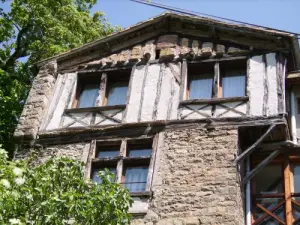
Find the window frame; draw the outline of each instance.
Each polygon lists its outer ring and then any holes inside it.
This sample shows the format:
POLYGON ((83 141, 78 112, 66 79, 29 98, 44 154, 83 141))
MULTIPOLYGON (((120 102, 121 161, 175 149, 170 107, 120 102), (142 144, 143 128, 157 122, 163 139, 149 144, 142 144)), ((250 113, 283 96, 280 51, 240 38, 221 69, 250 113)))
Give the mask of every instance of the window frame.
POLYGON ((158 133, 154 136, 143 138, 132 138, 108 140, 99 140, 95 141, 92 147, 92 157, 90 167, 87 176, 90 180, 92 177, 94 169, 101 168, 110 167, 116 165, 116 183, 123 184, 125 180, 125 175, 126 167, 131 165, 136 166, 142 166, 147 165, 148 167, 147 181, 146 186, 144 191, 138 192, 129 192, 133 196, 151 196, 152 176, 153 178, 154 161, 156 156, 158 139, 158 133), (139 144, 146 146, 151 146, 152 152, 151 156, 131 157, 127 156, 128 148, 129 145, 137 145, 139 144), (115 157, 105 158, 96 158, 99 151, 99 145, 101 145, 100 150, 106 146, 111 147, 115 146, 115 147, 119 146, 120 152, 119 156, 115 157))
POLYGON ((91 107, 86 107, 88 108, 105 106, 106 107, 113 107, 117 105, 127 105, 127 98, 129 89, 132 70, 134 68, 119 68, 114 70, 89 73, 79 73, 77 77, 77 82, 75 94, 72 104, 72 108, 76 108, 79 109, 79 100, 81 96, 83 88, 85 84, 95 82, 99 83, 98 93, 95 104, 91 107), (127 83, 127 90, 124 104, 107 105, 109 86, 116 83, 127 83))
POLYGON ((184 61, 185 64, 186 62, 186 72, 185 70, 186 76, 185 80, 186 79, 184 87, 184 95, 182 100, 192 101, 195 100, 206 100, 208 101, 214 99, 219 99, 223 98, 225 99, 236 98, 247 97, 247 86, 248 80, 247 82, 248 77, 247 74, 248 72, 247 67, 248 61, 248 57, 230 57, 232 58, 217 59, 213 59, 198 61, 184 61), (212 91, 212 97, 209 99, 198 98, 196 99, 190 99, 190 80, 191 74, 189 74, 189 71, 191 67, 197 67, 201 68, 201 64, 206 66, 208 64, 213 64, 213 71, 212 69, 213 74, 212 91), (236 69, 236 68, 245 70, 245 91, 244 95, 232 97, 223 97, 222 70, 221 72, 222 67, 227 67, 223 65, 226 64, 233 64, 236 66, 232 69, 236 69))
MULTIPOLYGON (((290 153, 288 154, 281 154, 278 156, 267 165, 281 165, 282 171, 281 170, 282 176, 283 193, 272 194, 269 196, 274 197, 281 198, 285 201, 284 206, 284 214, 285 218, 284 223, 287 225, 293 225, 295 221, 300 222, 300 217, 296 221, 293 215, 293 203, 300 207, 300 202, 296 202, 295 197, 300 197, 300 192, 296 193, 293 192, 294 186, 294 182, 293 165, 300 165, 300 155, 296 153, 290 153), (291 211, 292 213, 288 213, 291 211)), ((254 208, 255 206, 255 197, 268 198, 268 196, 259 195, 255 193, 255 177, 251 181, 251 216, 252 214, 251 224, 255 225, 259 222, 264 221, 259 219, 255 222, 255 212, 254 208)), ((257 165, 265 158, 259 155, 252 158, 251 163, 251 167, 253 168, 257 165)))

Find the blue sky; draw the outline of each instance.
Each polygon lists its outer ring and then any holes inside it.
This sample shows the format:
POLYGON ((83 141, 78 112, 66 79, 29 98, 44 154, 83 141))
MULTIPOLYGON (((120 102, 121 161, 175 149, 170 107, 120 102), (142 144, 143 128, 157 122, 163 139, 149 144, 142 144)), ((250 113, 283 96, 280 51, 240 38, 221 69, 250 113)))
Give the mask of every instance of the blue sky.
MULTIPOLYGON (((300 15, 299 11, 300 7, 300 0, 152 0, 152 1, 173 6, 204 13, 257 24, 290 31, 300 33, 300 15)), ((106 15, 110 23, 114 25, 119 25, 124 28, 157 15, 163 12, 164 10, 132 2, 128 0, 98 0, 97 5, 92 9, 95 10, 103 11, 106 15)))
MULTIPOLYGON (((300 5, 300 0, 152 0, 152 1, 172 6, 209 14, 256 24, 294 32, 300 33, 300 15, 299 11, 300 5)), ((162 13, 164 10, 140 4, 126 0, 98 0, 97 4, 93 9, 93 11, 103 11, 112 25, 119 25, 124 28, 162 13)), ((5 4, 1 3, 7 11, 11 0, 9 0, 5 4)))

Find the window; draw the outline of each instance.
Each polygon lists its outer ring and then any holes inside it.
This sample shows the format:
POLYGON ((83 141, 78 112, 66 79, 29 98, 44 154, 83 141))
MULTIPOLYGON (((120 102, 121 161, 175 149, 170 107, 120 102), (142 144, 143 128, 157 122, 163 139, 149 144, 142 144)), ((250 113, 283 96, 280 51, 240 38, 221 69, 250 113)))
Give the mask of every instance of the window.
POLYGON ((300 224, 300 156, 289 156, 288 159, 280 158, 263 168, 259 172, 252 180, 252 205, 253 225, 280 224, 293 225, 300 224), (292 213, 290 213, 288 208, 292 208, 292 213))
POLYGON ((245 96, 246 94, 246 63, 243 61, 235 61, 237 62, 232 62, 220 63, 220 71, 221 77, 220 88, 222 91, 221 97, 225 98, 245 96))
POLYGON ((81 108, 91 107, 95 106, 97 98, 99 93, 100 77, 95 75, 91 76, 89 75, 85 75, 87 76, 80 76, 78 80, 77 92, 75 97, 74 104, 73 102, 74 107, 81 108))
POLYGON ((237 60, 233 61, 216 62, 212 63, 210 62, 192 63, 188 65, 188 76, 187 95, 187 99, 203 99, 220 98, 241 97, 246 95, 246 70, 247 64, 245 60, 237 60))
POLYGON ((297 98, 297 104, 298 114, 300 114, 300 98, 297 98))
POLYGON ((213 95, 213 86, 214 68, 212 64, 205 64, 200 67, 198 66, 190 66, 189 69, 189 86, 188 91, 189 99, 211 99, 213 95))
POLYGON ((79 76, 76 96, 74 102, 73 107, 78 108, 94 107, 98 105, 100 106, 126 105, 126 100, 129 81, 130 75, 130 70, 125 69, 127 70, 117 71, 99 74, 99 73, 91 75, 83 74, 79 76))
POLYGON ((153 154, 152 143, 153 145, 153 139, 143 139, 141 140, 126 140, 114 142, 115 143, 99 142, 97 145, 95 153, 95 157, 92 164, 91 179, 96 182, 101 183, 101 179, 97 176, 97 172, 103 170, 107 169, 112 172, 116 175, 116 180, 123 185, 128 188, 131 193, 139 193, 149 191, 147 187, 149 183, 149 176, 153 176, 149 172, 149 166, 150 166, 153 154))

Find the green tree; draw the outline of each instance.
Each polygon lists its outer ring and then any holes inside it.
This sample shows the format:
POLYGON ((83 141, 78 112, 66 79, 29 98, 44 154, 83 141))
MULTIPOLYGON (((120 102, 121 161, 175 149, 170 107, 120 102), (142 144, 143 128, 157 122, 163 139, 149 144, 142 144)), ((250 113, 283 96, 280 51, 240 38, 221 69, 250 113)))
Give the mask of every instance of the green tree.
POLYGON ((22 160, 8 161, 6 151, 0 149, 0 218, 1 224, 22 224, 41 225, 48 224, 53 225, 74 224, 101 225, 124 225, 130 223, 130 216, 128 210, 132 202, 128 190, 113 181, 113 175, 107 171, 101 173, 102 185, 91 182, 86 182, 83 176, 83 166, 80 162, 66 158, 53 158, 46 162, 35 167, 30 166, 30 160, 22 160))
MULTIPOLYGON (((9 13, 5 11, 0 7, 0 144, 12 154, 13 148, 13 140, 12 135, 30 87, 31 82, 37 71, 33 65, 40 60, 82 45, 86 43, 105 36, 119 29, 118 27, 111 27, 102 13, 98 11, 91 15, 91 8, 96 4, 96 0, 12 0, 9 13), (19 59, 26 57, 26 62, 19 59)), ((0 0, 4 2, 7 0, 0 0)))

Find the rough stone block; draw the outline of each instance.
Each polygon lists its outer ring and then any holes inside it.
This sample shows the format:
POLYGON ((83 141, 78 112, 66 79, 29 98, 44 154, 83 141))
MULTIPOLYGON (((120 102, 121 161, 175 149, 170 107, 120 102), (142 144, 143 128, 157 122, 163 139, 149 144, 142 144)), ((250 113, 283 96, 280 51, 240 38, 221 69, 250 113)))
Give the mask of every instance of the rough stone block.
POLYGON ((191 49, 189 47, 189 39, 185 38, 182 38, 181 42, 180 53, 181 56, 185 56, 190 53, 191 49))
POLYGON ((112 54, 114 55, 109 56, 109 60, 113 61, 112 62, 112 64, 116 64, 118 61, 118 55, 116 54, 112 54))
POLYGON ((140 60, 143 56, 142 55, 142 46, 140 45, 138 45, 134 47, 133 48, 131 52, 131 57, 130 61, 136 61, 140 60))
POLYGON ((206 57, 208 57, 212 55, 213 51, 213 43, 209 42, 204 42, 201 49, 201 56, 206 57))
POLYGON ((216 54, 218 57, 222 57, 225 53, 225 46, 223 45, 217 44, 216 49, 216 54))
POLYGON ((143 48, 143 55, 144 59, 148 61, 149 60, 154 60, 155 58, 155 53, 156 47, 154 43, 154 40, 153 40, 146 42, 145 46, 143 48))
POLYGON ((158 38, 157 45, 157 49, 167 48, 171 48, 176 46, 178 41, 178 36, 176 35, 163 35, 158 38))
POLYGON ((198 40, 193 40, 192 43, 192 47, 193 55, 197 56, 199 51, 199 46, 200 44, 198 40))
POLYGON ((163 48, 165 49, 161 49, 160 54, 160 60, 165 61, 169 61, 173 60, 176 54, 176 49, 174 48, 163 48))
POLYGON ((124 51, 120 51, 122 52, 118 54, 118 61, 121 62, 125 62, 129 61, 131 54, 130 50, 122 50, 124 51))
POLYGON ((233 47, 229 47, 228 50, 228 55, 234 56, 238 56, 245 55, 249 53, 249 50, 247 50, 239 48, 233 47))

